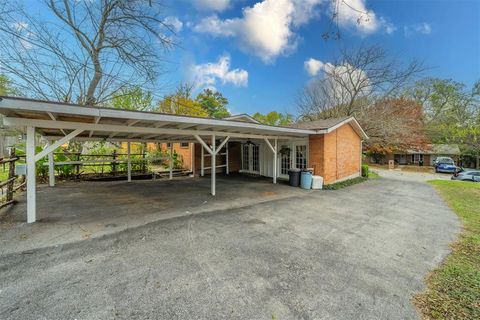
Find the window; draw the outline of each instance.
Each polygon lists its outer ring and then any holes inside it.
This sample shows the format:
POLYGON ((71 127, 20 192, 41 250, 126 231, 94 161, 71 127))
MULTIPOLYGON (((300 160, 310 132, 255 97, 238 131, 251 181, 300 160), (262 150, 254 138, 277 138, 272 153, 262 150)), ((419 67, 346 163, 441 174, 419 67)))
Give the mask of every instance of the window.
POLYGON ((424 158, 424 155, 422 154, 412 154, 411 157, 413 163, 417 163, 421 161, 423 162, 424 158))
POLYGON ((307 166, 307 159, 306 155, 307 153, 307 149, 306 145, 297 145, 295 150, 296 150, 295 162, 297 170, 298 169, 305 169, 307 166))
POLYGON ((169 148, 171 147, 171 143, 169 141, 167 144, 166 142, 166 147, 169 148))
POLYGON ((189 143, 187 142, 181 142, 180 145, 181 148, 188 148, 189 147, 189 143))

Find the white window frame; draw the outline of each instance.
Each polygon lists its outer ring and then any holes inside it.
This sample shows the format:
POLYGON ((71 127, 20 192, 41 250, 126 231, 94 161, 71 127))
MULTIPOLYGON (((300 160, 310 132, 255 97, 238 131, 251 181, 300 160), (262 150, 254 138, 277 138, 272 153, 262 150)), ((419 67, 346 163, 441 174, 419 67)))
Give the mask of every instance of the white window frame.
POLYGON ((423 163, 424 159, 424 155, 422 154, 412 154, 411 156, 412 163, 419 163, 421 160, 423 163))
MULTIPOLYGON (((309 158, 309 144, 307 140, 304 140, 300 141, 290 141, 286 142, 284 141, 280 141, 278 145, 280 147, 284 145, 288 146, 290 149, 290 168, 293 169, 297 169, 296 164, 296 155, 297 149, 296 151, 297 146, 305 146, 306 148, 306 167, 304 168, 308 168, 309 158)), ((281 155, 279 155, 278 158, 277 163, 277 167, 278 177, 283 178, 288 178, 288 172, 285 176, 285 174, 281 174, 281 155)))

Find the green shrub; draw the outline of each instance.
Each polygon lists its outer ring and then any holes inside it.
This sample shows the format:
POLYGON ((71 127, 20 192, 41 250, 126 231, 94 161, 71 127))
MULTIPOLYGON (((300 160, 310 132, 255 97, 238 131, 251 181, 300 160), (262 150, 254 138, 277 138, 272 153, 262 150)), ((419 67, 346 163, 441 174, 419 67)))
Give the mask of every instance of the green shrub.
POLYGON ((367 164, 363 164, 361 167, 361 173, 362 177, 368 177, 369 173, 369 166, 367 164))
POLYGON ((356 184, 366 181, 367 181, 368 178, 364 177, 358 177, 351 179, 335 183, 327 185, 324 186, 324 189, 327 190, 336 190, 340 189, 356 184))

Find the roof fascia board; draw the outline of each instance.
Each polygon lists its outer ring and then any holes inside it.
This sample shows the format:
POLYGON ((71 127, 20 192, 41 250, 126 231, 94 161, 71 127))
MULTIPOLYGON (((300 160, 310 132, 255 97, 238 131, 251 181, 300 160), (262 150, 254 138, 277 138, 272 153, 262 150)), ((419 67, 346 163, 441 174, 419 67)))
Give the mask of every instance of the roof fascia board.
POLYGON ((361 127, 357 121, 354 117, 350 117, 327 129, 325 130, 327 134, 336 130, 340 127, 351 122, 353 122, 353 126, 355 131, 365 140, 369 139, 369 138, 361 127))
MULTIPOLYGON (((223 137, 228 136, 243 138, 251 138, 262 139, 265 137, 273 137, 278 138, 278 136, 274 134, 274 132, 265 134, 261 133, 257 134, 248 134, 225 131, 214 131, 192 130, 162 128, 114 125, 87 123, 60 121, 33 119, 8 117, 4 117, 4 124, 8 126, 31 126, 40 128, 61 129, 69 129, 73 130, 77 129, 90 130, 104 132, 132 133, 143 134, 160 134, 183 135, 193 135, 208 136, 215 135, 223 137)), ((299 138, 298 137, 280 136, 283 138, 299 138)))
POLYGON ((45 102, 4 98, 0 101, 0 108, 9 109, 16 109, 28 111, 37 111, 49 113, 60 113, 82 115, 87 116, 100 117, 100 109, 93 108, 68 105, 62 105, 45 102), (81 110, 81 113, 77 112, 81 110))
POLYGON ((310 130, 271 126, 260 124, 236 121, 216 119, 200 118, 162 114, 149 113, 111 109, 80 106, 76 106, 36 101, 13 99, 7 97, 0 99, 0 108, 7 109, 18 109, 28 111, 48 112, 81 116, 105 117, 136 120, 180 123, 202 124, 214 126, 221 126, 243 128, 255 129, 286 133, 299 134, 312 134, 316 131, 310 130))

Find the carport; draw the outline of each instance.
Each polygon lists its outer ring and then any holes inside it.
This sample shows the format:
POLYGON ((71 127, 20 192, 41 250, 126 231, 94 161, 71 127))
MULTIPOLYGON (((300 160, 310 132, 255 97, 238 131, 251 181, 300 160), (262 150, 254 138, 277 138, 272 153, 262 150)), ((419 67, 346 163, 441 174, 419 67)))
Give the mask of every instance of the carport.
MULTIPOLYGON (((54 175, 53 150, 70 141, 97 141, 128 142, 128 155, 130 142, 171 142, 192 142, 201 144, 202 154, 205 150, 211 157, 211 195, 216 196, 216 156, 220 150, 232 141, 245 141, 256 140, 265 142, 271 152, 272 162, 278 164, 278 139, 283 141, 307 138, 311 135, 328 133, 328 130, 318 130, 271 126, 232 119, 224 120, 124 110, 86 106, 13 97, 0 97, 0 111, 4 116, 4 126, 26 128, 27 198, 27 222, 31 223, 36 221, 36 192, 35 163, 47 155, 49 160, 49 185, 55 186, 54 175), (35 134, 39 135, 48 143, 40 153, 35 152, 35 134)), ((127 155, 128 167, 128 181, 131 181, 131 159, 127 155)), ((273 165, 273 183, 277 182, 277 166, 273 165)), ((205 169, 202 160, 201 171, 205 169)), ((172 166, 170 159, 170 174, 172 166)))

